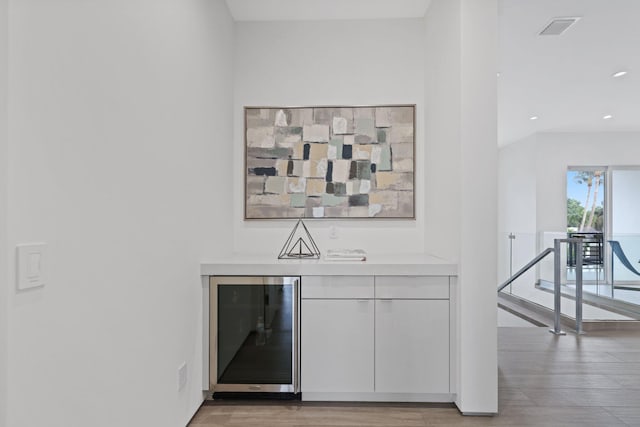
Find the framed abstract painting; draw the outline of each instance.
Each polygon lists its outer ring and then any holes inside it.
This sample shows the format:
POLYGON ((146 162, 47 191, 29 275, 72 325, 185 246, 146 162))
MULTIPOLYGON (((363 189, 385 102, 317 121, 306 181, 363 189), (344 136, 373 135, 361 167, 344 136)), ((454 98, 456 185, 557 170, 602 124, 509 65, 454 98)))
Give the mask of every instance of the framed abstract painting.
POLYGON ((414 175, 415 163, 415 105, 382 105, 378 106, 302 107, 245 107, 245 219, 328 218, 394 218, 415 219, 414 175))

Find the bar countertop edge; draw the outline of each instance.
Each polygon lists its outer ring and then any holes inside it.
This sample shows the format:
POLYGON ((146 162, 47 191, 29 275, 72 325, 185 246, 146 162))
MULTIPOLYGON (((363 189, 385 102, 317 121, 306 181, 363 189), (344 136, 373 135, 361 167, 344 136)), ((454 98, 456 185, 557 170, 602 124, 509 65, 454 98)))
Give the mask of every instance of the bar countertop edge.
POLYGON ((367 275, 432 276, 457 276, 458 266, 454 263, 429 254, 389 255, 367 255, 367 261, 329 261, 322 259, 293 259, 279 260, 276 255, 248 255, 233 255, 201 263, 201 276, 239 275, 254 275, 258 276, 273 275, 289 275, 293 276, 316 275, 367 275))

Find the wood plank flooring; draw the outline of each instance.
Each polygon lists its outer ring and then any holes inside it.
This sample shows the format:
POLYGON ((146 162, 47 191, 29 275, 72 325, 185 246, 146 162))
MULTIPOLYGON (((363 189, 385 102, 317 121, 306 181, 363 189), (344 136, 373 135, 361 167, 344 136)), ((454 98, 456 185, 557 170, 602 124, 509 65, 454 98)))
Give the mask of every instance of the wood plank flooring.
POLYGON ((471 426, 640 426, 640 331, 598 331, 579 336, 555 336, 547 332, 547 328, 519 328, 499 328, 499 415, 492 417, 465 417, 452 405, 332 403, 278 402, 205 402, 191 422, 191 427, 273 426, 328 427, 347 427, 382 426, 386 427, 471 426))

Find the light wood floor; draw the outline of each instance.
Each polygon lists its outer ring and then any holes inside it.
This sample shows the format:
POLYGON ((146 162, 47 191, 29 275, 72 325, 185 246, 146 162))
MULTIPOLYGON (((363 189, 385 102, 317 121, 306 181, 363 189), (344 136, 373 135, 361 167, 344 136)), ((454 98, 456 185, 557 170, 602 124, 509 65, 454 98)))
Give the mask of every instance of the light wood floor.
POLYGON ((367 426, 402 427, 421 426, 599 426, 640 426, 640 331, 592 332, 582 336, 569 335, 557 337, 549 333, 546 328, 499 328, 499 414, 494 417, 462 417, 455 407, 446 405, 382 404, 253 403, 228 403, 210 402, 201 407, 189 426, 195 427, 270 426, 331 426, 350 427, 367 426))

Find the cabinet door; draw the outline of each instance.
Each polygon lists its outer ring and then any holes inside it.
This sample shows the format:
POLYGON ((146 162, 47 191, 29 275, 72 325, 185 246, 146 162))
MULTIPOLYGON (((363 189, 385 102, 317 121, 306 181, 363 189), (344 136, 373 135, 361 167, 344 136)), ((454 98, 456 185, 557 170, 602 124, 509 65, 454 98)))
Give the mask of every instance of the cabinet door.
POLYGON ((380 392, 407 393, 449 393, 449 300, 389 300, 376 300, 375 327, 375 391, 380 392))
POLYGON ((301 323, 301 392, 374 392, 373 382, 374 370, 373 362, 374 348, 374 300, 326 300, 315 299, 311 300, 302 300, 301 323))

